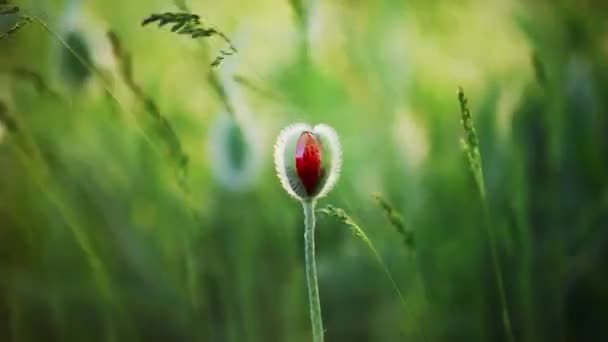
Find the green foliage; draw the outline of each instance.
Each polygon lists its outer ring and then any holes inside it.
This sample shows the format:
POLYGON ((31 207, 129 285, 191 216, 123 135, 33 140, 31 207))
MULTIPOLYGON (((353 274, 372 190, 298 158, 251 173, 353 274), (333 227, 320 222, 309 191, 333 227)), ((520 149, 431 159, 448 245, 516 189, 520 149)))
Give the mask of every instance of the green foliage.
POLYGON ((193 39, 217 36, 221 38, 228 45, 228 49, 224 49, 220 50, 219 55, 212 61, 211 66, 215 67, 219 66, 225 57, 233 55, 238 52, 236 48, 229 39, 223 32, 219 31, 212 27, 204 27, 199 16, 195 14, 185 13, 178 13, 166 12, 159 14, 153 14, 143 20, 141 25, 144 26, 154 23, 158 23, 158 27, 162 28, 167 25, 171 24, 171 32, 184 35, 189 35, 193 39))

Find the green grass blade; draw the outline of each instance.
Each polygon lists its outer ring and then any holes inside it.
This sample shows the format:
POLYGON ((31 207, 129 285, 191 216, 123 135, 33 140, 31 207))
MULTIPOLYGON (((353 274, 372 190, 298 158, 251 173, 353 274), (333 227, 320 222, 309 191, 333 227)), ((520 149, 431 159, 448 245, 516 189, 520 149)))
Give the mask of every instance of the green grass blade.
MULTIPOLYGON (((404 308, 407 308, 407 306, 405 298, 398 286, 388 267, 382 258, 380 254, 372 242, 364 231, 343 209, 329 205, 324 208, 319 210, 322 213, 339 221, 351 230, 355 236, 357 236, 368 248, 372 253, 374 257, 381 267, 391 283, 398 296, 400 301, 404 308)), ((422 338, 427 342, 426 334, 422 328, 421 333, 422 338)))

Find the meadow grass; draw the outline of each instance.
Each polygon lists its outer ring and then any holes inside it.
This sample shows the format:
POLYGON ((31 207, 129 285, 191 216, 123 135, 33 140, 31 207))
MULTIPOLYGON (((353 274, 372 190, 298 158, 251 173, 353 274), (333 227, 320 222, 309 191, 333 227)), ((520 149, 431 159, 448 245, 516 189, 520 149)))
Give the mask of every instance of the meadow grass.
MULTIPOLYGON (((606 146, 605 138, 608 79, 605 64, 605 9, 600 5, 579 6, 567 0, 545 7, 537 5, 463 3, 458 5, 387 1, 353 4, 301 2, 241 4, 173 1, 179 12, 161 12, 146 2, 89 2, 86 8, 108 20, 101 39, 109 48, 106 55, 90 59, 78 52, 54 22, 59 4, 23 1, 0 8, 0 157, 0 341, 64 340, 305 341, 312 337, 318 341, 489 340, 595 340, 603 334, 606 233, 606 146), (287 204, 268 162, 271 137, 280 125, 293 121, 326 122, 340 131, 345 163, 341 182, 322 210, 304 206, 305 226, 300 211, 287 204), (224 109, 239 126, 234 100, 224 83, 229 78, 241 89, 264 131, 257 143, 267 155, 260 179, 242 192, 230 192, 216 181, 204 148, 214 114, 224 109), (93 77, 81 87, 65 88, 51 76, 56 65, 43 62, 57 44, 93 77), (476 104, 473 118, 462 88, 458 92, 464 159, 454 149, 458 135, 452 90, 455 84, 465 84, 476 104), (323 221, 313 237, 315 211, 335 219, 323 221), (495 40, 484 37, 488 17, 497 28, 495 40), (172 26, 163 31, 141 27, 141 21, 172 26), (236 46, 228 37, 238 31, 247 47, 236 46), (224 46, 213 53, 207 38, 224 46), (392 286, 373 275, 382 270, 392 286), (222 69, 238 58, 235 69, 222 69), (344 233, 346 225, 358 239, 344 233), (209 27, 205 18, 223 29, 209 27)), ((85 20, 84 31, 97 25, 85 20)))

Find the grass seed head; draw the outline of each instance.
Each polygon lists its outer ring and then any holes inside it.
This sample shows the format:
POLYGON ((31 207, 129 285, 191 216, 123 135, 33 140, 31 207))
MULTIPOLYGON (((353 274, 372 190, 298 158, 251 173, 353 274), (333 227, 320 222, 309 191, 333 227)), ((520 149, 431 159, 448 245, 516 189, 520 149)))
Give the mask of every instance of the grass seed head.
POLYGON ((479 147, 479 142, 474 125, 473 119, 468 104, 468 100, 465 96, 462 87, 459 87, 458 92, 458 98, 460 106, 461 116, 461 122, 464 132, 464 138, 461 139, 460 144, 475 180, 477 186, 480 193, 481 197, 485 199, 485 185, 483 179, 483 173, 481 155, 479 147))
POLYGON ((376 201, 383 211, 387 220, 394 229, 402 236, 405 247, 411 251, 415 251, 415 241, 414 232, 406 226, 403 218, 390 202, 379 193, 375 193, 371 195, 376 201))
POLYGON ((18 6, 9 5, 5 4, 0 4, 0 40, 10 37, 33 21, 28 15, 23 14, 18 6))
POLYGON ((164 12, 166 13, 152 14, 141 21, 141 26, 147 26, 156 23, 160 29, 166 26, 170 26, 170 31, 177 34, 190 36, 193 39, 214 37, 218 37, 226 43, 228 47, 219 51, 215 58, 211 63, 211 67, 218 67, 226 57, 236 54, 238 51, 227 35, 213 27, 207 27, 203 24, 199 15, 186 12, 164 12))

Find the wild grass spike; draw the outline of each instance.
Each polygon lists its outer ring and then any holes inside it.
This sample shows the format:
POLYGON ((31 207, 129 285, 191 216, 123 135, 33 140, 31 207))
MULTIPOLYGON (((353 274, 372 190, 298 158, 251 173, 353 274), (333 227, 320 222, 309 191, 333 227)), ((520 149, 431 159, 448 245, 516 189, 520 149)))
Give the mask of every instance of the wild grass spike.
POLYGON ((387 200, 379 193, 373 193, 372 196, 383 210, 386 218, 389 222, 403 238, 403 242, 407 249, 411 251, 415 251, 415 239, 414 234, 412 230, 406 227, 403 217, 395 210, 391 203, 387 200))
POLYGON ((461 145, 478 189, 482 204, 485 218, 485 225, 489 240, 491 254, 501 305, 503 326, 509 342, 513 342, 515 340, 513 335, 508 307, 504 282, 499 258, 494 225, 492 224, 486 196, 486 192, 483 174, 481 154, 479 147, 479 143, 475 129, 471 113, 468 106, 468 101, 464 94, 462 87, 458 88, 458 99, 460 104, 461 116, 461 122, 464 130, 465 138, 461 140, 461 145))
POLYGON ((481 196, 485 200, 486 195, 483 177, 482 163, 478 138, 475 129, 471 113, 468 106, 468 100, 465 96, 462 88, 459 86, 458 95, 458 99, 460 104, 461 116, 461 122, 464 130, 465 136, 461 141, 461 146, 467 159, 469 165, 474 177, 477 186, 481 196))
POLYGON ((341 148, 338 136, 332 128, 324 124, 319 124, 314 127, 303 123, 299 123, 287 127, 280 132, 275 145, 274 158, 276 170, 280 181, 283 187, 288 194, 302 203, 305 217, 305 254, 307 282, 309 297, 310 314, 312 326, 313 342, 323 342, 323 328, 316 270, 314 241, 315 219, 315 206, 318 199, 326 196, 338 181, 342 161, 341 148), (330 156, 325 156, 328 151, 330 156))
MULTIPOLYGON (((389 269, 385 262, 383 260, 380 254, 372 242, 364 231, 343 209, 330 205, 329 205, 324 208, 319 210, 322 213, 339 221, 351 230, 355 236, 359 237, 373 254, 376 260, 380 265, 390 281, 404 308, 407 308, 406 302, 404 297, 389 269)), ((427 341, 425 330, 421 326, 420 332, 421 336, 424 341, 427 341)))
POLYGON ((184 12, 184 13, 165 12, 160 14, 153 14, 143 20, 141 24, 143 27, 156 22, 160 28, 171 24, 171 32, 179 34, 189 35, 193 39, 210 37, 214 36, 218 36, 228 44, 228 49, 222 49, 211 64, 212 67, 216 67, 220 65, 223 60, 228 56, 235 55, 238 51, 231 41, 223 32, 219 31, 212 27, 204 27, 202 23, 199 15, 184 12))
POLYGON ((12 35, 18 31, 26 26, 33 21, 32 18, 26 15, 21 12, 19 6, 5 5, 0 5, 0 16, 7 15, 18 15, 18 19, 13 26, 8 29, 8 30, 4 32, 0 32, 0 41, 12 35))

